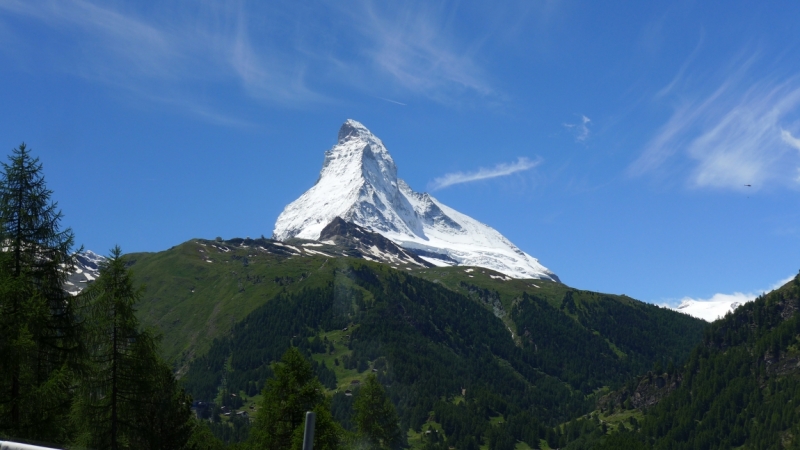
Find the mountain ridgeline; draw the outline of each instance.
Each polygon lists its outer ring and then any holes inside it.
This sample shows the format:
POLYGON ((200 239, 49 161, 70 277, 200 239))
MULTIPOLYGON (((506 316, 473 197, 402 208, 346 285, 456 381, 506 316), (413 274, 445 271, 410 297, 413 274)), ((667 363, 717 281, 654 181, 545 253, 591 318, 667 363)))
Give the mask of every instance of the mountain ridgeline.
POLYGON ((196 400, 241 407, 245 398, 257 396, 272 371, 271 365, 291 346, 301 349, 314 364, 315 372, 332 396, 334 416, 347 425, 352 409, 347 390, 357 389, 367 373, 375 373, 398 410, 401 425, 412 437, 436 426, 456 448, 477 448, 491 438, 498 442, 525 442, 535 449, 543 438, 558 443, 558 425, 594 410, 597 394, 606 386, 615 387, 656 365, 683 362, 701 339, 707 323, 673 311, 620 296, 577 290, 550 280, 518 280, 484 268, 405 266, 397 270, 388 265, 344 256, 333 257, 336 247, 307 241, 280 242, 264 239, 223 241, 194 240, 160 253, 130 255, 131 269, 147 287, 140 309, 142 320, 162 330, 165 354, 183 374, 182 382, 196 400))

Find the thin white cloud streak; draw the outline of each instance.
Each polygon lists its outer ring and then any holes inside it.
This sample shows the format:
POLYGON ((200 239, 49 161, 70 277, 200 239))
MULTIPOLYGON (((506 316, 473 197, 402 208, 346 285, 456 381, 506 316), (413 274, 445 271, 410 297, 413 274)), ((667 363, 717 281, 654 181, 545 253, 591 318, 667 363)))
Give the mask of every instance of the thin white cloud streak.
POLYGON ((793 141, 787 140, 785 127, 797 128, 799 123, 791 121, 800 106, 800 77, 794 77, 782 82, 764 79, 751 84, 745 89, 740 88, 749 63, 704 98, 685 101, 678 106, 668 120, 646 145, 641 155, 628 169, 629 175, 640 176, 658 169, 676 154, 683 154, 692 162, 693 168, 689 173, 688 185, 698 188, 723 188, 742 189, 745 184, 751 184, 756 190, 769 183, 796 185, 794 174, 800 163, 797 153, 789 151, 793 141))
POLYGON ((581 114, 581 122, 577 124, 564 123, 563 126, 569 130, 574 133, 576 142, 585 142, 589 138, 590 132, 589 125, 592 121, 586 116, 581 114))
POLYGON ((433 191, 445 188, 453 185, 506 176, 531 169, 541 164, 541 159, 533 160, 524 157, 520 157, 515 163, 501 163, 492 168, 481 168, 474 172, 461 172, 449 173, 435 179, 429 185, 429 189, 433 191))
POLYGON ((781 129, 781 137, 783 141, 792 147, 800 151, 800 140, 792 135, 791 132, 781 129))
POLYGON ((407 106, 407 104, 393 100, 387 98, 381 97, 375 97, 378 99, 388 102, 403 106, 407 106))

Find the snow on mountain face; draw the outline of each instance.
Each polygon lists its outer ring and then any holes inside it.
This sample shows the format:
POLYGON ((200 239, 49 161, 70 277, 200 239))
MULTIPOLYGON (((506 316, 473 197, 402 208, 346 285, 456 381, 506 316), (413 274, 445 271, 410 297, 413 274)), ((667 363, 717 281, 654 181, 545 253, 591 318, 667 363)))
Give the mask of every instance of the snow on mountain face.
MULTIPOLYGON (((674 310, 685 313, 694 317, 710 322, 723 318, 728 312, 732 312, 744 303, 741 301, 728 299, 716 300, 709 300, 699 301, 698 300, 683 300, 674 310)), ((744 300, 744 302, 751 301, 755 298, 744 300)))
POLYGON ((73 295, 77 295, 99 276, 100 264, 106 261, 106 258, 89 250, 86 250, 76 255, 74 271, 69 274, 64 287, 66 291, 73 295))
POLYGON ((382 142, 360 123, 353 120, 347 120, 340 129, 337 144, 326 152, 320 176, 315 185, 286 207, 276 221, 273 237, 279 240, 298 238, 318 240, 322 229, 338 217, 380 234, 401 246, 416 252, 425 260, 437 265, 463 265, 485 267, 516 278, 537 278, 558 281, 558 277, 529 255, 519 249, 494 229, 446 206, 428 194, 415 192, 402 180, 398 178, 395 164, 382 142))

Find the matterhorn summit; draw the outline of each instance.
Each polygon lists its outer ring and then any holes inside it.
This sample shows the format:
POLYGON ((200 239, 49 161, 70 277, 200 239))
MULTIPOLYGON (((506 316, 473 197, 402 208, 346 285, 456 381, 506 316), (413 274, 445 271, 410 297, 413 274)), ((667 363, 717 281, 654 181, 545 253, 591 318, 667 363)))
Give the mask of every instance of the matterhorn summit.
POLYGON ((380 139, 372 134, 365 126, 355 120, 347 120, 338 132, 338 143, 326 152, 319 178, 314 186, 285 208, 276 221, 273 237, 279 240, 294 238, 318 240, 323 229, 338 217, 379 234, 420 256, 424 260, 437 266, 458 265, 485 267, 515 278, 534 278, 558 281, 558 277, 529 255, 522 251, 494 229, 444 205, 428 194, 415 192, 402 180, 398 178, 396 165, 380 139))

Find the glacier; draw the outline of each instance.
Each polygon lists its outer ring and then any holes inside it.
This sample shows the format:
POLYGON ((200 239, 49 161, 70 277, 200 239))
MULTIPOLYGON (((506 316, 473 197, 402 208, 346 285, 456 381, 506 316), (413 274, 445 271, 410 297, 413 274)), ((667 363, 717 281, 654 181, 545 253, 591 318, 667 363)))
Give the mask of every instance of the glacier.
POLYGON ((383 143, 362 124, 349 118, 340 128, 337 143, 326 152, 318 180, 311 188, 286 207, 279 216, 274 227, 273 238, 282 241, 293 238, 318 240, 323 229, 338 217, 379 234, 420 256, 424 260, 438 266, 458 265, 488 268, 515 278, 546 279, 559 282, 558 277, 535 258, 522 251, 496 230, 443 204, 427 193, 417 193, 397 175, 397 167, 383 143))

